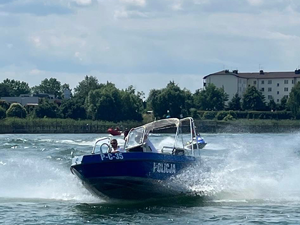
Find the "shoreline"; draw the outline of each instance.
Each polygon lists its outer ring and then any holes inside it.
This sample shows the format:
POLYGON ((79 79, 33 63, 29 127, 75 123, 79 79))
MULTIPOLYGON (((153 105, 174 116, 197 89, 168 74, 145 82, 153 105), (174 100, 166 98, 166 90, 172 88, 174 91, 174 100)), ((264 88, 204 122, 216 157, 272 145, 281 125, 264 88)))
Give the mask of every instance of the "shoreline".
MULTIPOLYGON (((129 121, 117 123, 102 121, 76 121, 70 120, 66 121, 53 119, 24 120, 17 119, 13 120, 7 121, 0 120, 0 134, 32 134, 71 133, 107 133, 107 129, 113 127, 120 127, 121 130, 130 129, 144 124, 143 122, 129 121)), ((207 120, 195 120, 195 124, 198 132, 203 133, 288 133, 300 131, 300 121, 296 120, 265 120, 255 119, 240 119, 238 120, 229 121, 207 120)))

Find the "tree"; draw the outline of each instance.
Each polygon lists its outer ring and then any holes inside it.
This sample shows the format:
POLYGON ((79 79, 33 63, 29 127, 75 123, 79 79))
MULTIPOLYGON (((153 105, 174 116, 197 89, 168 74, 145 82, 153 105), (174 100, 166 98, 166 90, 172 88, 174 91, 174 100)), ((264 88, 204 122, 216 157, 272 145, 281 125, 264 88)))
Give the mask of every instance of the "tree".
POLYGON ((11 94, 9 86, 6 84, 0 83, 0 97, 11 97, 11 94))
POLYGON ((98 89, 90 91, 87 98, 85 103, 88 117, 94 120, 118 121, 120 121, 121 116, 122 104, 120 91, 116 88, 114 84, 108 82, 107 84, 98 89))
POLYGON ((267 105, 268 109, 272 111, 277 110, 278 107, 273 98, 271 99, 270 100, 267 105))
POLYGON ((231 100, 231 101, 228 102, 228 109, 231 110, 241 110, 241 99, 238 95, 238 93, 236 93, 231 100))
POLYGON ((261 111, 265 110, 266 107, 265 102, 265 98, 263 94, 259 91, 257 90, 255 86, 251 86, 247 88, 245 93, 243 96, 242 104, 242 108, 245 110, 254 110, 261 111))
POLYGON ((289 95, 288 101, 287 104, 288 106, 291 110, 294 117, 298 119, 299 117, 300 119, 300 82, 298 82, 292 89, 289 95))
POLYGON ((28 83, 15 80, 5 79, 1 85, 0 83, 0 94, 1 96, 10 97, 17 97, 21 95, 22 94, 30 94, 31 92, 28 83))
POLYGON ((225 104, 228 99, 228 94, 224 92, 224 88, 217 88, 214 84, 210 83, 211 84, 208 84, 204 90, 197 90, 193 96, 194 102, 195 107, 199 109, 206 110, 222 110, 225 108, 225 104))
POLYGON ((60 112, 64 118, 81 119, 86 119, 86 111, 84 105, 84 99, 74 97, 76 98, 73 98, 66 100, 63 101, 59 108, 60 112))
POLYGON ((144 92, 139 92, 135 93, 135 88, 134 90, 133 86, 130 86, 126 89, 121 91, 121 100, 122 104, 121 115, 121 120, 135 120, 140 121, 142 120, 143 102, 142 98, 144 94, 142 93, 144 92))
POLYGON ((152 109, 155 117, 160 118, 165 118, 168 112, 169 112, 170 116, 172 117, 176 117, 178 118, 182 116, 186 116, 188 114, 189 108, 188 108, 192 98, 190 92, 189 92, 185 90, 181 90, 179 86, 172 81, 170 81, 167 85, 166 87, 161 90, 151 90, 149 96, 147 100, 148 107, 152 109))
POLYGON ((101 86, 98 82, 98 79, 95 77, 86 75, 83 81, 79 82, 79 84, 78 86, 74 88, 75 94, 74 92, 74 96, 79 97, 87 98, 86 97, 88 96, 89 92, 97 89, 101 88, 102 84, 101 86))
POLYGON ((50 118, 56 118, 60 117, 59 110, 57 104, 49 102, 48 99, 42 99, 38 106, 35 108, 33 112, 36 117, 41 118, 47 117, 50 118))
POLYGON ((48 79, 47 78, 43 80, 42 80, 40 85, 33 87, 32 89, 34 93, 41 93, 52 94, 56 97, 54 98, 60 98, 62 97, 61 84, 56 78, 52 78, 48 79))
POLYGON ((2 119, 6 117, 6 110, 2 107, 0 105, 0 119, 2 119))
POLYGON ((280 102, 280 105, 278 107, 279 110, 286 110, 288 106, 287 105, 288 100, 288 96, 283 96, 280 102))
POLYGON ((25 118, 27 115, 27 113, 25 109, 21 104, 17 103, 12 103, 9 108, 6 112, 6 116, 8 117, 12 117, 25 118))

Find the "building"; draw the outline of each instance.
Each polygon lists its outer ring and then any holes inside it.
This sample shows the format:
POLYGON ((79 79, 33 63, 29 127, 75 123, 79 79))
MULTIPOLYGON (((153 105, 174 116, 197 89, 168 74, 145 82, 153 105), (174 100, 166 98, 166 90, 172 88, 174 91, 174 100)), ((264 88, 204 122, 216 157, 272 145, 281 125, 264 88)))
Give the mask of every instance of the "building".
POLYGON ((19 103, 24 106, 37 106, 39 101, 39 98, 37 97, 30 96, 24 95, 19 96, 21 97, 1 97, 1 100, 3 100, 11 104, 12 103, 19 103))
POLYGON ((204 87, 210 83, 214 84, 217 88, 223 88, 225 92, 229 95, 229 102, 237 92, 241 98, 249 86, 255 86, 257 90, 261 91, 265 98, 267 102, 274 98, 275 103, 280 103, 280 101, 284 96, 288 96, 295 84, 300 81, 300 68, 292 72, 265 72, 261 70, 257 73, 239 73, 237 69, 230 72, 229 70, 225 70, 205 76, 203 82, 204 87))

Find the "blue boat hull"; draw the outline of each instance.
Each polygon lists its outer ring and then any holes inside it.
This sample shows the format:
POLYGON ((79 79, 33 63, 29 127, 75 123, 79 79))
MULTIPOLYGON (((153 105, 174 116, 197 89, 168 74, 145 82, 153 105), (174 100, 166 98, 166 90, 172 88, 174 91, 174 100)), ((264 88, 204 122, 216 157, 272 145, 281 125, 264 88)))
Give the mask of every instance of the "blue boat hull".
POLYGON ((195 157, 187 156, 169 155, 153 153, 109 153, 105 154, 101 154, 87 155, 77 159, 73 163, 70 170, 82 180, 84 186, 92 193, 103 198, 112 200, 116 199, 131 200, 139 200, 172 196, 180 194, 183 190, 178 187, 172 187, 169 182, 170 178, 174 177, 183 171, 183 169, 196 162, 195 157))

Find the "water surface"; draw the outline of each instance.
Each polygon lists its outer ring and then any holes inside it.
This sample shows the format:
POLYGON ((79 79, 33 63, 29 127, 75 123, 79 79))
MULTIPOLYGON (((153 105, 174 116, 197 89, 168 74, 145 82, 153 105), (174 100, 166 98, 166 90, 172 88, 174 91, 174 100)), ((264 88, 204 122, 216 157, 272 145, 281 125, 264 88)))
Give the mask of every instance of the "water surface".
MULTIPOLYGON (((94 141, 102 135, 96 134, 14 134, 0 135, 0 224, 160 224, 164 223, 169 224, 300 224, 300 146, 300 132, 289 134, 203 134, 204 139, 209 143, 202 152, 202 165, 194 168, 177 178, 178 184, 185 185, 193 195, 161 200, 145 201, 132 203, 126 202, 110 203, 91 195, 70 172, 71 154, 79 155, 91 152, 94 141)), ((163 138, 166 143, 172 137, 164 136, 157 139, 157 143, 163 138)))

